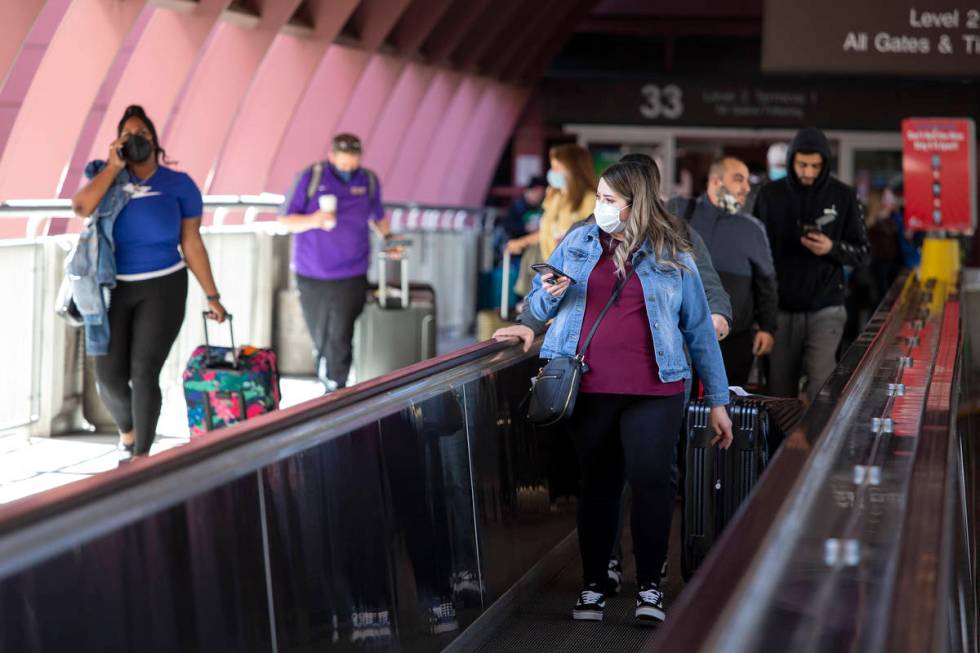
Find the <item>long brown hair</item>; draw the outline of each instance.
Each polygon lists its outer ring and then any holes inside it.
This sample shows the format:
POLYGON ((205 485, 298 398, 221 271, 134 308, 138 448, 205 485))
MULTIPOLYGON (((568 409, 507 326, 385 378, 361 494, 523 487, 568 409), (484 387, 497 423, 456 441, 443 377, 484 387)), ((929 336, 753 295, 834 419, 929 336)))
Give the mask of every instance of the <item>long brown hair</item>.
POLYGON ((631 208, 624 233, 624 241, 616 250, 613 256, 618 274, 623 278, 629 256, 649 240, 653 248, 654 255, 660 263, 679 269, 687 269, 679 260, 680 253, 691 253, 692 247, 685 237, 686 232, 680 220, 669 212, 659 194, 660 182, 660 173, 657 166, 634 162, 618 162, 607 169, 602 176, 612 191, 627 201, 631 208))
POLYGON ((581 146, 574 144, 565 144, 551 147, 548 157, 558 161, 567 168, 568 172, 566 183, 567 192, 566 196, 567 206, 573 210, 577 210, 581 205, 586 195, 594 192, 598 182, 589 152, 581 146))

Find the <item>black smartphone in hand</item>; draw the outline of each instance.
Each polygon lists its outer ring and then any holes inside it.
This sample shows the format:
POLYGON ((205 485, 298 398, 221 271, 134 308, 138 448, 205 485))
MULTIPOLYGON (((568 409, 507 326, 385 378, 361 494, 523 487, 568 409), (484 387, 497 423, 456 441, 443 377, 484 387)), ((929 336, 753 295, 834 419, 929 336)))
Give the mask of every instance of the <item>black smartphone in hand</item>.
POLYGON ((803 235, 808 236, 811 234, 822 234, 822 230, 819 226, 812 224, 808 224, 803 226, 803 235))
POLYGON ((559 269, 547 263, 537 263, 530 266, 532 270, 541 275, 549 273, 554 275, 549 283, 553 285, 558 283, 558 278, 563 277, 568 278, 571 284, 575 285, 576 281, 559 269))

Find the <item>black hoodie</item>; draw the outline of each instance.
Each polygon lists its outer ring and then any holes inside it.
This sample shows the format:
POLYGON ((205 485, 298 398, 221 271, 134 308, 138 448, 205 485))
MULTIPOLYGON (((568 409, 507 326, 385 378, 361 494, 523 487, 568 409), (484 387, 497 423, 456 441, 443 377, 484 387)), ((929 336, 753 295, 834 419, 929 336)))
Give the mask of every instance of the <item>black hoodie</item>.
POLYGON ((810 127, 799 130, 787 151, 787 177, 762 186, 756 206, 757 217, 766 225, 777 276, 780 309, 789 312, 815 311, 826 307, 844 304, 843 265, 861 267, 869 263, 869 248, 861 207, 853 189, 829 174, 830 149, 825 135, 818 129, 810 127), (819 153, 823 159, 823 167, 815 183, 809 187, 802 184, 794 171, 793 160, 796 153, 810 154, 819 153), (815 225, 833 241, 833 249, 824 256, 816 256, 800 243, 805 226, 815 225))

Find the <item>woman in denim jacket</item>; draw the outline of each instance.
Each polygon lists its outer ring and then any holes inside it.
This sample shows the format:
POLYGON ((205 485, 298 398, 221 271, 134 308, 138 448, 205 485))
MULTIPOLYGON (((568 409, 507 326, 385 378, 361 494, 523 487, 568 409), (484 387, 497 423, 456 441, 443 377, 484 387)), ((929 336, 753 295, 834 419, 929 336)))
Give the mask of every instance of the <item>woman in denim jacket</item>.
POLYGON ((677 488, 670 469, 685 410, 684 380, 691 376, 684 350, 685 344, 706 389, 705 398, 712 406, 709 420, 719 446, 726 449, 732 441, 731 422, 727 413, 728 383, 703 287, 678 220, 669 214, 659 196, 659 172, 651 176, 649 167, 630 162, 613 164, 599 180, 594 224, 571 231, 548 261, 567 276, 555 278, 552 274, 536 277, 526 305, 537 320, 553 320, 541 349, 542 358, 575 355, 616 287, 626 282, 618 299, 605 316, 584 358, 589 370, 583 375, 579 395, 569 426, 580 464, 582 488, 577 521, 585 584, 573 611, 574 619, 602 620, 608 563, 618 525, 619 505, 625 476, 633 491, 632 530, 639 588, 635 616, 647 622, 665 619, 663 596, 657 583, 665 556, 677 488))
POLYGON ((90 182, 73 196, 73 209, 78 216, 89 217, 105 202, 112 203, 113 193, 122 192, 128 196, 110 224, 115 278, 108 310, 108 343, 98 343, 101 350, 94 351, 98 392, 121 434, 120 448, 135 455, 147 455, 155 437, 162 402, 159 374, 183 323, 188 285, 187 267, 193 272, 207 297, 210 318, 223 322, 226 315, 212 275, 208 255, 199 232, 203 207, 201 192, 187 173, 179 172, 159 163, 166 159, 154 126, 139 105, 128 106, 117 127, 117 139, 110 145, 108 160, 90 163, 88 168, 95 173, 90 182))

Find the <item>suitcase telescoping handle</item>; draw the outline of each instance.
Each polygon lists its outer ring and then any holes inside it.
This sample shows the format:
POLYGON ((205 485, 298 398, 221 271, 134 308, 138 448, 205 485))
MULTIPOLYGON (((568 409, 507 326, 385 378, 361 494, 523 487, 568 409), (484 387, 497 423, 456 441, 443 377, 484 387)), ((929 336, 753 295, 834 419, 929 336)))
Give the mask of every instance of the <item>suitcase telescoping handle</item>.
POLYGON ((510 286, 511 258, 511 254, 505 245, 503 256, 503 265, 501 289, 501 300, 500 315, 502 320, 507 321, 509 312, 510 286))
MULTIPOLYGON (((239 366, 238 352, 235 343, 233 325, 233 314, 226 313, 227 322, 229 327, 231 342, 231 348, 233 356, 233 363, 236 370, 239 366)), ((211 311, 202 311, 205 344, 207 355, 208 365, 212 360, 212 350, 209 339, 208 328, 208 318, 211 311)))
POLYGON ((403 253, 396 257, 393 253, 387 250, 383 250, 379 252, 378 263, 378 300, 381 308, 387 308, 387 262, 390 260, 398 260, 400 264, 401 308, 408 308, 410 304, 410 293, 407 256, 403 253))

